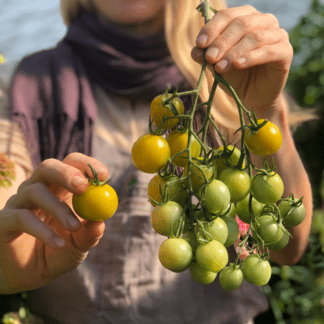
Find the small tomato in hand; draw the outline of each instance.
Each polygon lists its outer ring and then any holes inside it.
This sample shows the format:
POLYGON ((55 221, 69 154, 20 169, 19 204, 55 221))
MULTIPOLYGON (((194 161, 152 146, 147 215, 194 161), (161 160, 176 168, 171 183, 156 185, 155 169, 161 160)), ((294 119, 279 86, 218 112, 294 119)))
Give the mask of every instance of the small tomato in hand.
POLYGON ((98 221, 103 221, 108 219, 113 216, 118 206, 118 197, 116 192, 111 186, 104 182, 99 182, 97 175, 93 167, 89 164, 90 167, 95 176, 94 179, 90 180, 90 183, 86 191, 81 194, 74 194, 72 200, 72 204, 75 212, 82 218, 87 220, 98 221))

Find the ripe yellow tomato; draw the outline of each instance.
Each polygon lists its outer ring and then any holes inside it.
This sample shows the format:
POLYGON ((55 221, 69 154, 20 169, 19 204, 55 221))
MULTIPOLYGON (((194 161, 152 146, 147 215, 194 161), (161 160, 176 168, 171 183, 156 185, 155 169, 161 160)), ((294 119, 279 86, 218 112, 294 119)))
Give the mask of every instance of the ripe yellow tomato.
MULTIPOLYGON (((260 128, 257 132, 253 132, 249 129, 245 130, 244 134, 244 138, 245 144, 251 153, 261 156, 266 156, 270 155, 274 153, 281 147, 282 141, 282 137, 281 133, 279 129, 276 125, 269 121, 265 125, 260 128)), ((261 124, 265 119, 259 119, 257 124, 261 124)), ((251 124, 247 125, 251 127, 251 124)))
POLYGON ((157 173, 161 168, 165 166, 170 157, 170 148, 168 143, 166 139, 161 136, 150 134, 145 134, 137 140, 134 144, 132 148, 132 158, 133 162, 138 169, 143 172, 148 173, 157 173))
POLYGON ((82 218, 87 220, 98 221, 103 221, 113 216, 118 206, 118 198, 117 194, 113 188, 109 184, 100 185, 96 185, 90 184, 84 193, 80 194, 74 194, 72 200, 72 204, 75 212, 82 218))
MULTIPOLYGON (((169 144, 171 151, 171 157, 182 151, 187 148, 188 144, 188 131, 184 132, 185 133, 179 132, 175 129, 167 136, 167 140, 169 144)), ((195 158, 199 157, 201 149, 201 146, 197 140, 192 135, 191 142, 191 157, 195 157, 195 158)), ((188 158, 187 152, 185 152, 180 155, 171 161, 177 166, 183 167, 186 166, 187 162, 187 156, 188 158)))
MULTIPOLYGON (((162 122, 163 117, 170 117, 174 116, 174 114, 171 109, 164 105, 163 104, 162 99, 162 95, 157 95, 151 103, 151 119, 153 120, 153 124, 157 126, 162 122)), ((171 100, 174 107, 178 113, 178 115, 183 115, 184 113, 184 106, 182 102, 179 98, 175 98, 171 100)), ((165 120, 163 123, 163 129, 171 129, 177 125, 180 121, 180 118, 172 118, 165 120)), ((173 95, 169 93, 167 97, 164 93, 163 95, 164 100, 165 99, 169 98, 173 95)), ((171 104, 170 102, 169 105, 171 104)))

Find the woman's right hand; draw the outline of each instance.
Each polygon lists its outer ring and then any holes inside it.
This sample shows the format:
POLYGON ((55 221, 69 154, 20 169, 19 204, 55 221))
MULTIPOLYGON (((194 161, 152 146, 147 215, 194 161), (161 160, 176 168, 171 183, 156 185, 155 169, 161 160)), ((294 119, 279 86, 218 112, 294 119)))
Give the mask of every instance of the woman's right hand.
POLYGON ((38 288, 52 281, 61 275, 75 268, 84 261, 89 250, 97 244, 102 236, 105 228, 104 222, 87 221, 79 217, 74 213, 72 205, 72 197, 74 193, 81 194, 88 188, 88 182, 84 173, 85 167, 88 174, 92 175, 91 168, 86 164, 90 163, 98 173, 99 180, 104 182, 108 177, 108 171, 102 163, 95 159, 80 153, 70 153, 62 162, 55 159, 44 160, 34 171, 30 178, 21 183, 16 194, 9 199, 0 214, 0 294, 7 294, 17 293, 38 288), (66 241, 63 246, 57 245, 60 239, 66 241))

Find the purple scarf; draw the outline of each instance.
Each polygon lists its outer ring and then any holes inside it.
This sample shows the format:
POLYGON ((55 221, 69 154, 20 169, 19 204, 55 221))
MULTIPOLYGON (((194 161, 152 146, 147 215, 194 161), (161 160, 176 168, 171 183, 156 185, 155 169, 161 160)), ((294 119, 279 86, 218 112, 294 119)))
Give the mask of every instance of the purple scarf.
POLYGON ((174 88, 179 87, 180 91, 188 88, 188 84, 175 65, 168 51, 163 32, 153 35, 138 37, 132 37, 122 32, 114 25, 107 26, 98 21, 94 14, 81 10, 69 28, 65 37, 55 48, 38 52, 26 57, 20 62, 13 75, 10 92, 11 98, 12 120, 19 124, 26 138, 28 147, 31 153, 34 169, 43 159, 54 158, 63 160, 66 155, 72 152, 80 152, 91 156, 92 152, 91 142, 94 122, 97 115, 97 105, 93 95, 94 88, 98 86, 102 88, 108 93, 125 97, 133 100, 141 100, 150 102, 155 96, 164 92, 168 83, 174 88))

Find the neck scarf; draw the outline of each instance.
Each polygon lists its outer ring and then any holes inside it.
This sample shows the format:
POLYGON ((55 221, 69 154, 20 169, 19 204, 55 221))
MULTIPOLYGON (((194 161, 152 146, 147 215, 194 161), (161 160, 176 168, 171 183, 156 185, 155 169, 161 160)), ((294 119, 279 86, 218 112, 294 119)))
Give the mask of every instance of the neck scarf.
POLYGON ((96 87, 101 87, 109 94, 121 96, 134 100, 152 101, 154 97, 164 92, 167 85, 171 85, 171 90, 178 87, 180 92, 190 87, 175 65, 168 51, 163 31, 153 35, 139 36, 132 36, 120 30, 113 24, 104 24, 98 20, 95 14, 81 10, 70 26, 65 37, 53 48, 35 53, 24 58, 19 64, 14 72, 11 84, 11 101, 12 121, 17 122, 23 131, 27 141, 27 146, 30 151, 34 167, 46 158, 56 158, 61 160, 71 152, 80 152, 88 155, 92 154, 91 141, 94 121, 97 115, 97 105, 93 94, 96 87))

